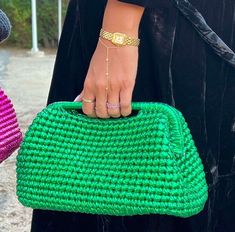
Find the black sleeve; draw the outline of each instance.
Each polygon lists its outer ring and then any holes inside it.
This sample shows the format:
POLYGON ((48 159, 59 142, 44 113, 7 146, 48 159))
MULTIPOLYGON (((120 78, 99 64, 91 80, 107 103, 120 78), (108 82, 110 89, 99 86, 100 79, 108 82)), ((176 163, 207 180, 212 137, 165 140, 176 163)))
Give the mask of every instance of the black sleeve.
POLYGON ((138 5, 146 8, 147 7, 152 8, 162 6, 166 7, 167 6, 172 6, 172 0, 117 0, 121 2, 128 3, 138 5))
POLYGON ((129 4, 134 4, 144 7, 148 6, 147 5, 148 0, 119 0, 120 2, 131 3, 129 4))

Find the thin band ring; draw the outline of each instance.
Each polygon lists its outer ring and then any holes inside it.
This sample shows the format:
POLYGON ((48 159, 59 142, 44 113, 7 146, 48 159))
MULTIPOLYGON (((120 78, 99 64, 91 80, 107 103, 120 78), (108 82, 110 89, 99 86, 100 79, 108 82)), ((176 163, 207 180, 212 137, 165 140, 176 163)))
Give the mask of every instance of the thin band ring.
POLYGON ((86 103, 95 103, 95 100, 93 100, 82 97, 82 101, 86 103))
POLYGON ((106 105, 107 108, 110 109, 116 109, 120 108, 120 103, 116 103, 115 105, 115 103, 111 103, 107 102, 106 105))

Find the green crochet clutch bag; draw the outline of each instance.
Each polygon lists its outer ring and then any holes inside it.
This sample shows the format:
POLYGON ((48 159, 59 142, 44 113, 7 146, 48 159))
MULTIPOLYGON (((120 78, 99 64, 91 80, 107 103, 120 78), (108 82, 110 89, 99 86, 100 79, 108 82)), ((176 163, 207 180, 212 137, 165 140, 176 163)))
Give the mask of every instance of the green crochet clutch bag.
POLYGON ((23 205, 37 209, 42 209, 122 216, 150 214, 164 214, 182 217, 188 217, 199 213, 203 208, 208 196, 208 189, 202 163, 186 123, 181 113, 174 108, 162 103, 133 103, 133 109, 137 111, 137 115, 118 119, 98 119, 90 118, 78 111, 83 104, 76 102, 59 102, 50 105, 37 115, 26 134, 17 158, 17 193, 19 200, 23 205))

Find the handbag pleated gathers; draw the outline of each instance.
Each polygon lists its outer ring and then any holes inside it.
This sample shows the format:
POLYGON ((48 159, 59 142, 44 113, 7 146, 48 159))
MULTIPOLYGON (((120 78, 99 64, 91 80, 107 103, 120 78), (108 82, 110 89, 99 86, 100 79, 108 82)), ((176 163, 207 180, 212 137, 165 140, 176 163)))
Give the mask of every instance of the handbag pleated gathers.
POLYGON ((11 102, 11 101, 2 89, 0 87, 0 163, 4 161, 6 159, 19 147, 22 140, 22 134, 20 129, 18 123, 15 111, 11 102))
POLYGON ((203 208, 208 196, 208 189, 203 166, 189 129, 181 113, 171 106, 160 103, 132 103, 133 110, 138 113, 129 117, 114 119, 107 119, 89 118, 81 112, 82 102, 58 102, 50 105, 39 113, 29 128, 20 149, 17 159, 17 193, 19 201, 24 205, 36 209, 52 210, 122 216, 152 214, 164 214, 182 217, 188 217, 199 213, 203 208))

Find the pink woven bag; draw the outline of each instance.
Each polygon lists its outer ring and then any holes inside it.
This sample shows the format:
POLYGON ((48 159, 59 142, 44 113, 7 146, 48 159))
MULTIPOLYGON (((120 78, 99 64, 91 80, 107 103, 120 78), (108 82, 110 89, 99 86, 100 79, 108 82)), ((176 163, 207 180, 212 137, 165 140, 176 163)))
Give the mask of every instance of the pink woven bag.
POLYGON ((15 111, 13 107, 13 105, 2 89, 0 87, 0 163, 6 159, 19 147, 22 140, 22 134, 18 124, 15 111))

